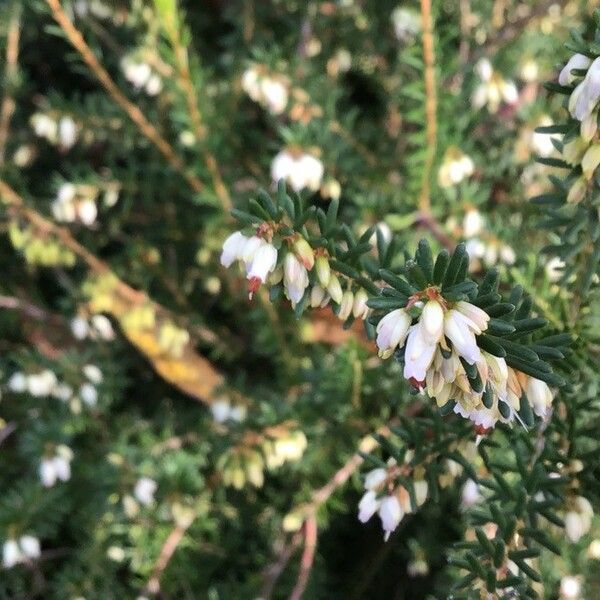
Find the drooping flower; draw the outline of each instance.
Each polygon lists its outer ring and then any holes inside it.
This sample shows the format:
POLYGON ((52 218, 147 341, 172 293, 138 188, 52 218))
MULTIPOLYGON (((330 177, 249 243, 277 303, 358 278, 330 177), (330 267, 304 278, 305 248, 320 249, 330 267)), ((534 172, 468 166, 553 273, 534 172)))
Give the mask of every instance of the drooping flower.
POLYGON ((227 238, 224 242, 220 259, 221 264, 226 268, 230 267, 233 262, 240 259, 242 257, 242 253, 249 239, 239 231, 236 231, 227 238))
POLYGON ((553 398, 551 390, 546 383, 533 377, 529 377, 526 389, 527 396, 532 405, 535 414, 541 417, 545 417, 548 409, 551 406, 553 398))
POLYGON ((457 308, 449 310, 446 314, 444 320, 444 333, 449 338, 457 352, 470 364, 473 364, 480 360, 481 354, 475 338, 475 333, 480 334, 481 330, 476 323, 457 308))
POLYGON ((381 502, 377 497, 375 491, 367 491, 361 499, 358 506, 359 510, 358 518, 362 523, 366 523, 379 509, 381 502))
POLYGON ((591 64, 592 61, 587 56, 577 53, 571 57, 567 63, 560 72, 558 80, 560 85, 566 86, 572 84, 577 77, 570 72, 573 70, 587 70, 591 64))
POLYGON ((404 513, 398 499, 395 495, 384 496, 381 502, 379 509, 379 514, 385 534, 384 535, 384 540, 387 541, 402 519, 404 513))
POLYGON ((418 323, 410 327, 408 334, 404 359, 405 360, 404 373, 404 378, 420 383, 424 382, 426 378, 426 373, 433 360, 437 345, 437 340, 432 341, 426 336, 424 324, 421 319, 418 323))
POLYGON ((581 121, 589 117, 594 110, 600 98, 600 58, 596 58, 591 64, 584 79, 573 91, 569 100, 569 110, 573 117, 581 121))
MULTIPOLYGON (((252 298, 253 294, 257 291, 261 284, 265 283, 267 277, 275 268, 277 261, 277 249, 271 244, 261 239, 261 243, 253 254, 251 261, 247 265, 247 274, 249 297, 252 298)), ((246 246, 251 242, 253 238, 251 238, 246 246)))
POLYGON ((284 286, 285 292, 293 307, 303 298, 305 291, 309 284, 308 273, 306 268, 298 259, 295 254, 289 252, 284 259, 283 276, 284 286))
POLYGON ((377 336, 376 343, 379 349, 379 353, 380 357, 385 358, 389 357, 395 350, 398 346, 403 344, 409 329, 411 323, 411 319, 407 312, 403 309, 396 309, 383 317, 377 326, 377 336))
POLYGON ((367 307, 368 296, 367 292, 361 287, 354 295, 354 300, 352 310, 353 317, 357 319, 361 317, 364 321, 368 317, 370 310, 368 306, 367 307))

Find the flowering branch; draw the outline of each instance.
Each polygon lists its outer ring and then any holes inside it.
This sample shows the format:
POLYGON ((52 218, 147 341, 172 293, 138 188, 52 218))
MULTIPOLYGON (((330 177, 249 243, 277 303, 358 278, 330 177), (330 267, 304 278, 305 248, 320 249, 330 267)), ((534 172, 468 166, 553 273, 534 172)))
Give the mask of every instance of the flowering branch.
POLYGON ((301 198, 288 196, 284 184, 280 181, 276 201, 263 191, 249 204, 250 212, 235 210, 232 214, 247 225, 246 229, 234 233, 224 243, 221 263, 228 268, 237 260, 245 265, 250 298, 265 282, 269 287, 272 300, 285 294, 299 318, 307 305, 314 308, 331 305, 335 314, 348 326, 357 318, 363 318, 368 336, 375 338, 381 358, 395 357, 403 366, 405 379, 417 390, 426 392, 444 414, 452 411, 472 420, 483 433, 500 421, 510 422, 516 419, 526 426, 533 425, 533 411, 542 417, 553 398, 548 385, 561 387, 565 380, 553 372, 547 360, 564 358, 562 350, 569 338, 563 335, 532 338, 532 333, 546 326, 546 319, 532 314, 533 300, 517 285, 506 299, 499 292, 499 280, 496 270, 490 270, 479 284, 468 277, 469 258, 464 244, 459 244, 451 254, 445 249, 435 259, 427 241, 421 240, 414 258, 399 267, 396 242, 385 240, 380 230, 369 229, 358 240, 348 227, 337 223, 338 202, 332 202, 327 213, 304 207, 301 198), (377 239, 377 254, 369 241, 374 234, 377 239))
POLYGON ((166 159, 173 168, 181 174, 196 193, 202 193, 205 185, 194 175, 189 172, 181 158, 144 115, 137 105, 129 101, 116 85, 106 70, 100 63, 77 29, 67 15, 61 5, 60 0, 46 0, 52 12, 53 16, 74 48, 78 51, 85 62, 114 101, 129 117, 140 130, 142 134, 150 140, 166 159))

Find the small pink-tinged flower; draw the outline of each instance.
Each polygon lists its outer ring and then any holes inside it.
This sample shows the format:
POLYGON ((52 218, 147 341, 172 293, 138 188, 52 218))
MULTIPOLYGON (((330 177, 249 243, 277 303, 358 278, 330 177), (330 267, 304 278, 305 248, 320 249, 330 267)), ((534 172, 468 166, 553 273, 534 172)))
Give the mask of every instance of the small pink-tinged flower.
POLYGON ((277 262, 277 251, 275 247, 268 243, 262 240, 263 243, 256 249, 250 262, 247 266, 247 275, 249 296, 251 299, 253 295, 266 280, 268 275, 274 270, 277 262))
POLYGON ((379 349, 379 355, 383 358, 388 358, 395 350, 398 346, 403 344, 411 323, 411 319, 407 312, 403 309, 396 309, 383 317, 377 327, 377 336, 376 343, 379 349))

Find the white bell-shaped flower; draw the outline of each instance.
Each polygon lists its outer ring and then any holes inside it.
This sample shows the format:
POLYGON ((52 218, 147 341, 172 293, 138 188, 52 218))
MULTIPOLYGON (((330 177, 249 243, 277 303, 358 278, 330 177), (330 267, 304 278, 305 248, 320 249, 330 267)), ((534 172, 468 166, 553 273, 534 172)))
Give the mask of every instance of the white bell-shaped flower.
POLYGON ((385 534, 384 536, 385 542, 390 538, 391 533, 395 530, 402 519, 403 515, 403 511, 397 496, 390 495, 383 498, 379 508, 379 514, 385 534))
POLYGON ((422 334, 426 342, 430 344, 434 344, 438 342, 443 332, 444 324, 444 312, 440 303, 436 300, 429 300, 424 307, 419 321, 422 322, 422 334))
POLYGON ((292 252, 289 252, 284 259, 283 273, 283 277, 285 292, 293 307, 303 298, 305 291, 308 286, 309 282, 307 269, 304 266, 292 252))
POLYGON ((592 61, 587 56, 577 53, 571 57, 567 63, 560 72, 558 80, 560 85, 566 86, 572 84, 577 77, 570 72, 573 70, 581 70, 588 69, 592 61))
POLYGON ((7 569, 11 568, 17 564, 22 561, 23 557, 21 550, 16 540, 12 539, 9 539, 3 543, 3 566, 7 569))
POLYGON ((267 277, 275 268, 277 261, 277 249, 269 243, 264 242, 255 252, 251 262, 247 267, 247 272, 248 286, 250 298, 252 298, 253 293, 257 291, 260 285, 266 281, 267 277))
POLYGON ((41 553, 40 541, 37 537, 30 535, 23 535, 19 540, 19 544, 22 551, 25 556, 30 559, 36 559, 40 557, 41 553))
POLYGON ((417 324, 411 327, 408 334, 404 359, 405 360, 404 373, 404 377, 409 380, 413 379, 417 382, 425 382, 427 370, 432 363, 437 346, 437 342, 430 342, 425 333, 423 322, 421 319, 417 324))
POLYGON ((358 518, 362 523, 366 523, 379 509, 381 502, 377 499, 375 491, 367 491, 363 496, 360 501, 358 506, 359 510, 358 518))
POLYGON ((224 242, 220 259, 221 264, 226 268, 230 267, 233 262, 241 258, 244 249, 249 239, 239 231, 236 231, 227 238, 224 242))
POLYGON ((403 309, 396 309, 383 317, 377 325, 377 334, 376 343, 379 349, 379 355, 383 358, 387 358, 394 352, 398 345, 402 345, 406 337, 411 323, 411 319, 407 312, 403 309))
POLYGON ((535 414, 541 417, 545 417, 547 410, 551 405, 553 399, 551 390, 546 383, 533 377, 529 377, 527 385, 526 392, 528 399, 531 403, 535 414))

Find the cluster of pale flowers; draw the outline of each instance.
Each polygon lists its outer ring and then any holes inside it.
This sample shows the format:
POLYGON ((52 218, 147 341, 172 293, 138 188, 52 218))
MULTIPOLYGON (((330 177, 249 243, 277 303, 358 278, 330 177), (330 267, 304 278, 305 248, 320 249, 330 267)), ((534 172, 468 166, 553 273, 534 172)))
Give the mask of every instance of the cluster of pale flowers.
POLYGON ((267 109, 271 114, 276 115, 282 114, 288 104, 289 90, 290 85, 289 81, 285 76, 270 72, 264 65, 254 64, 245 70, 241 78, 242 87, 251 99, 267 109))
POLYGON ((475 108, 480 108, 487 106, 490 113, 496 113, 503 102, 509 105, 515 104, 518 100, 518 91, 516 85, 513 81, 505 79, 497 72, 493 68, 487 57, 479 60, 475 67, 475 69, 481 81, 475 90, 472 99, 472 103, 475 108))
POLYGON ((44 487, 48 488, 53 487, 59 481, 67 482, 71 477, 71 462, 74 456, 72 450, 67 446, 62 443, 53 448, 51 453, 49 453, 41 459, 39 470, 40 479, 44 487))
POLYGON ((100 314, 98 315, 92 315, 89 319, 83 316, 77 316, 72 319, 70 323, 70 327, 73 335, 76 339, 81 340, 89 338, 93 340, 112 341, 115 337, 115 333, 110 320, 105 316, 100 314))
POLYGON ((405 43, 414 41, 417 35, 421 32, 422 26, 421 16, 419 12, 413 9, 400 6, 392 10, 391 17, 392 25, 397 39, 401 42, 405 43))
POLYGON ((12 393, 27 393, 34 397, 46 397, 50 396, 69 404, 72 412, 77 413, 81 412, 81 401, 89 407, 93 407, 97 404, 98 396, 97 386, 103 382, 103 374, 97 365, 87 364, 82 367, 82 381, 76 393, 71 385, 60 381, 54 372, 48 368, 36 373, 26 374, 20 371, 15 372, 8 380, 7 387, 12 393))
POLYGON ((312 192, 319 190, 323 179, 324 171, 324 166, 320 159, 313 154, 295 147, 291 147, 282 150, 274 157, 271 167, 271 174, 274 184, 281 180, 285 180, 296 193, 306 188, 312 192))
POLYGON ((75 0, 73 7, 76 15, 81 18, 87 17, 90 15, 99 19, 107 19, 114 15, 114 8, 100 0, 75 0))
POLYGON ((516 260, 516 255, 512 247, 502 242, 494 237, 486 230, 484 218, 476 208, 471 207, 466 210, 462 222, 462 235, 466 241, 466 250, 471 260, 477 259, 484 262, 488 266, 492 266, 500 262, 511 266, 516 260))
POLYGON ((520 398, 525 390, 537 416, 544 416, 552 401, 552 394, 546 383, 514 370, 507 365, 505 360, 481 350, 475 338, 488 328, 489 315, 482 309, 466 301, 447 302, 435 288, 429 288, 422 300, 413 301, 411 307, 396 309, 385 315, 378 324, 376 341, 381 358, 387 358, 401 347, 404 364, 404 377, 415 387, 426 392, 441 407, 451 400, 455 400, 454 412, 473 421, 476 425, 485 430, 494 427, 497 421, 510 422, 515 418, 520 407, 520 398), (469 365, 475 365, 482 383, 481 391, 475 391, 472 387, 461 359, 469 365), (413 325, 413 309, 421 312, 413 325))
POLYGON ((261 284, 275 285, 283 281, 284 293, 290 301, 293 308, 302 300, 310 284, 309 273, 314 270, 316 281, 310 289, 309 301, 311 308, 324 307, 332 301, 339 306, 338 317, 344 321, 350 317, 366 319, 370 312, 367 306, 368 294, 362 287, 354 291, 348 286, 345 292, 339 277, 331 268, 329 260, 323 252, 315 251, 303 237, 297 235, 290 241, 288 250, 278 267, 278 250, 264 237, 272 237, 272 232, 261 226, 254 236, 248 237, 239 231, 233 233, 225 240, 221 256, 221 264, 229 268, 236 260, 244 264, 246 272, 250 297, 257 291, 261 284))
POLYGON ((38 559, 41 554, 40 542, 37 537, 30 535, 22 535, 19 539, 11 538, 5 541, 3 545, 3 558, 2 563, 4 568, 9 569, 20 563, 38 559))
POLYGON ((447 188, 456 185, 473 174, 474 170, 474 164, 472 159, 455 146, 450 146, 445 153, 442 162, 438 171, 438 182, 441 188, 447 188))
POLYGON ((397 474, 399 474, 399 469, 395 460, 390 458, 386 468, 381 467, 370 471, 365 475, 364 487, 365 491, 358 505, 359 512, 358 517, 362 523, 366 523, 376 512, 379 516, 384 533, 384 540, 388 540, 391 534, 397 527, 405 515, 412 513, 414 508, 418 508, 423 505, 427 498, 428 490, 428 482, 423 479, 415 479, 413 483, 416 507, 413 507, 409 492, 401 485, 396 485, 395 480, 397 474))
POLYGON ((562 151, 564 160, 573 166, 581 166, 582 174, 572 184, 567 197, 568 203, 580 203, 586 195, 588 185, 600 163, 600 145, 595 138, 598 127, 598 118, 600 94, 600 57, 593 61, 589 58, 581 54, 574 54, 559 74, 559 83, 564 86, 576 85, 569 99, 569 110, 573 118, 581 122, 578 135, 565 142, 562 151), (587 72, 584 77, 579 74, 583 71, 587 72))
POLYGON ((276 470, 288 462, 297 462, 302 456, 307 446, 307 440, 305 434, 300 430, 276 426, 260 439, 257 446, 241 446, 230 449, 219 458, 217 467, 222 476, 224 485, 241 489, 248 483, 259 489, 264 483, 264 469, 276 470))
MULTIPOLYGON (((155 502, 155 494, 158 489, 158 485, 156 481, 150 477, 142 476, 136 482, 131 493, 125 494, 122 499, 123 508, 125 515, 129 518, 134 518, 140 513, 140 505, 144 507, 152 507, 155 502)), ((115 462, 118 464, 122 464, 120 456, 115 462)), ((111 459, 115 460, 115 455, 111 459)))
POLYGON ((232 404, 229 399, 225 397, 221 397, 211 403, 210 408, 214 421, 218 423, 223 423, 230 421, 240 423, 245 420, 247 412, 246 406, 242 404, 232 404))
POLYGON ((51 144, 58 146, 62 149, 67 150, 71 148, 77 141, 79 133, 80 127, 71 116, 67 115, 63 116, 56 116, 52 114, 41 112, 37 112, 32 115, 30 122, 33 129, 36 135, 45 139, 51 144))
POLYGON ((137 56, 137 52, 123 57, 120 65, 125 77, 133 86, 137 90, 144 90, 150 96, 156 96, 162 91, 163 85, 162 79, 158 73, 153 69, 149 63, 137 56))
POLYGON ((51 205, 53 216, 57 221, 69 223, 78 222, 89 227, 95 223, 98 213, 97 203, 99 196, 103 191, 103 204, 109 208, 116 204, 119 194, 119 185, 114 182, 109 182, 102 188, 96 185, 88 184, 76 184, 69 182, 65 182, 59 188, 56 196, 51 205))

